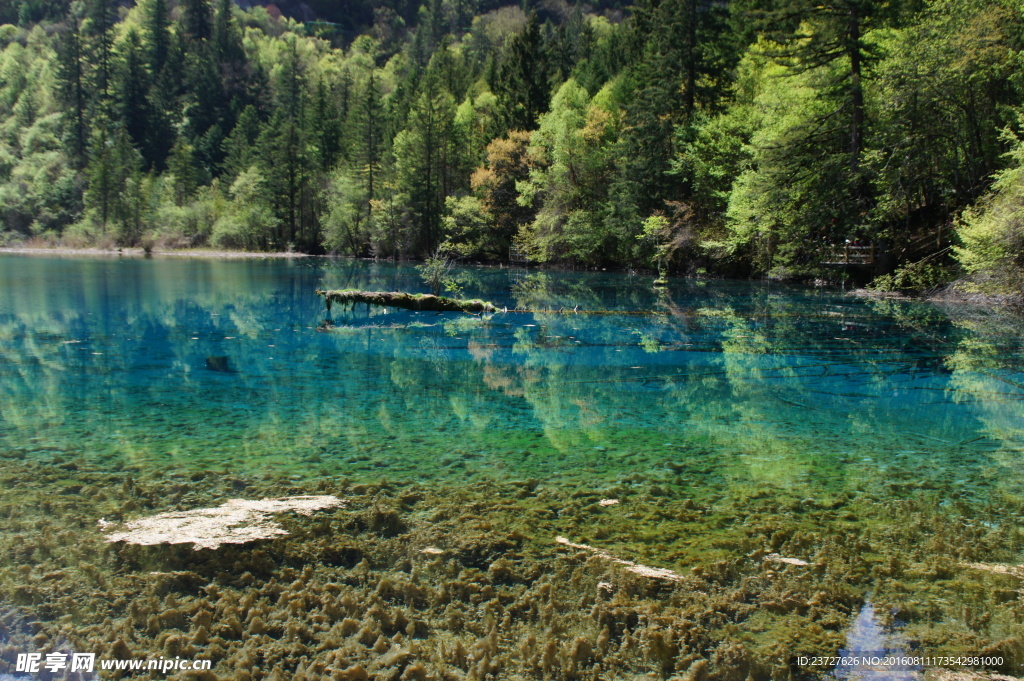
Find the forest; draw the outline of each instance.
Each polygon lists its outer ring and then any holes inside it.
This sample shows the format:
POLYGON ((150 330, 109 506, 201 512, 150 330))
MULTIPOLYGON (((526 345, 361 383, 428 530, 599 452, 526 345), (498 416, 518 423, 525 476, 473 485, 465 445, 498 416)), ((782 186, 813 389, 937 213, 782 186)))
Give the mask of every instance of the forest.
POLYGON ((302 4, 303 22, 272 5, 241 8, 232 0, 26 0, 1 4, 0 103, 0 244, 294 251, 392 259, 501 262, 514 258, 561 267, 632 269, 684 275, 767 277, 782 280, 837 280, 852 268, 829 266, 844 249, 870 247, 874 287, 923 290, 955 279, 974 291, 1019 294, 1024 281, 1024 143, 1022 137, 1024 12, 1011 0, 637 0, 635 5, 548 0, 501 6, 493 0, 382 0, 302 4))

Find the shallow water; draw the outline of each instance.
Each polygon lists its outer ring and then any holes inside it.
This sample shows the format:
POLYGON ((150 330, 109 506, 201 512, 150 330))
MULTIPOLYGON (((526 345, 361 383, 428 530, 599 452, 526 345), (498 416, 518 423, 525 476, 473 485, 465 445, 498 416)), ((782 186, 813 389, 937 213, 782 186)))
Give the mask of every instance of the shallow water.
MULTIPOLYGON (((761 283, 678 280, 659 293, 640 275, 464 269, 465 293, 508 309, 491 317, 334 307, 332 323, 314 289, 424 290, 413 267, 330 260, 242 260, 0 257, 0 449, 9 486, 0 511, 12 524, 0 536, 0 602, 19 603, 29 617, 64 622, 51 628, 87 650, 96 615, 50 608, 44 596, 25 595, 25 585, 62 560, 51 556, 75 540, 42 528, 56 512, 43 497, 59 499, 66 514, 82 503, 80 521, 97 547, 105 546, 94 524, 99 515, 129 520, 144 511, 207 505, 230 494, 278 494, 330 489, 368 497, 357 526, 378 549, 359 548, 350 559, 309 558, 345 573, 361 558, 380 554, 386 580, 395 549, 373 515, 413 485, 439 497, 462 493, 474 514, 457 520, 489 527, 499 515, 518 527, 506 557, 544 565, 555 533, 664 568, 692 572, 710 596, 727 587, 756 605, 705 625, 707 644, 673 667, 661 652, 593 659, 597 676, 626 668, 669 676, 706 657, 712 678, 727 678, 754 663, 733 653, 732 643, 778 656, 761 670, 781 679, 788 655, 801 650, 835 655, 872 591, 876 613, 910 622, 903 635, 950 654, 1018 638, 1024 613, 1004 605, 1017 586, 1015 579, 961 567, 966 564, 1022 562, 1017 513, 1024 498, 1024 342, 1018 321, 965 308, 855 299, 843 294, 761 283), (818 562, 816 577, 777 585, 778 565, 760 558, 771 551, 818 562), (19 549, 26 528, 39 528, 45 539, 38 549, 19 549), (522 507, 481 510, 498 496, 522 507), (788 605, 787 588, 806 591, 801 605, 788 605), (620 505, 598 508, 601 497, 621 499, 620 505)), ((90 550, 102 574, 128 582, 139 569, 197 569, 182 557, 90 550)), ((397 505, 409 546, 434 530, 404 502, 397 505)), ((474 549, 456 558, 467 569, 505 554, 474 549)), ((144 648, 156 639, 151 627, 128 638, 144 648)), ((559 628, 524 616, 508 626, 559 628)), ((658 624, 647 624, 636 640, 655 640, 658 624)), ((564 678, 582 678, 575 662, 561 669, 564 678)), ((659 609, 655 595, 640 593, 636 601, 659 609)), ((295 565, 294 548, 281 550, 279 561, 295 565)), ((1016 670, 1022 660, 1008 660, 999 670, 1016 670)), ((560 675, 537 661, 538 675, 560 675)), ((703 604, 706 615, 725 606, 703 604)))

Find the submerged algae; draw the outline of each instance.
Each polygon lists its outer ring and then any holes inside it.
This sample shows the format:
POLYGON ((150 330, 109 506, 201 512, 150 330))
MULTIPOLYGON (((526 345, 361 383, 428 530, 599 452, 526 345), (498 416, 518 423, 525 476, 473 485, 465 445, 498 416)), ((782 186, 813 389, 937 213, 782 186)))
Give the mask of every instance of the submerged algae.
MULTIPOLYGON (((595 503, 609 492, 527 481, 447 483, 355 482, 333 477, 306 482, 271 476, 102 470, 82 460, 66 461, 58 455, 51 462, 7 460, 2 471, 0 551, 11 559, 0 571, 0 601, 37 619, 32 643, 42 653, 66 638, 77 649, 111 657, 178 656, 212 659, 211 679, 522 679, 697 678, 725 680, 811 678, 819 671, 795 666, 796 656, 835 654, 870 591, 881 627, 893 613, 908 623, 902 632, 924 652, 1004 655, 1004 672, 1024 668, 1024 607, 1016 578, 960 566, 961 561, 1007 562, 1020 548, 1020 535, 1010 528, 976 532, 980 518, 942 508, 926 492, 884 503, 869 495, 793 501, 781 489, 771 498, 746 493, 695 502, 684 487, 664 483, 626 495, 624 504, 604 508, 595 503), (214 503, 236 495, 240 486, 253 496, 337 494, 350 502, 306 518, 282 517, 289 536, 199 553, 179 546, 110 545, 94 523, 99 516, 116 519, 214 503), (673 570, 679 580, 657 580, 633 574, 590 552, 566 552, 551 540, 562 533, 582 538, 610 555, 626 555, 673 570), (807 556, 807 566, 765 561, 770 554, 807 556), (75 496, 48 493, 63 484, 80 488, 75 496)), ((986 517, 1013 518, 1017 506, 986 508, 986 517)), ((0 674, 13 671, 12 651, 0 654, 0 674)))

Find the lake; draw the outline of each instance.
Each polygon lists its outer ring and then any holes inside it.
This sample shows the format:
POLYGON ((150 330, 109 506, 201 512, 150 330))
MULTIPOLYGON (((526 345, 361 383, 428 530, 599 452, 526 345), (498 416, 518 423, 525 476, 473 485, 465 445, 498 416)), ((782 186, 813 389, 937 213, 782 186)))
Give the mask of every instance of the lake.
POLYGON ((426 291, 414 266, 327 259, 74 258, 0 256, 0 474, 4 476, 0 546, 1 672, 15 645, 141 656, 210 656, 220 678, 361 678, 470 678, 666 678, 687 672, 722 679, 816 677, 836 666, 796 661, 848 649, 867 612, 887 650, 987 658, 969 666, 1020 672, 1024 667, 1020 512, 1024 499, 1024 339, 1020 320, 964 306, 856 298, 842 293, 757 282, 678 280, 656 291, 649 276, 485 268, 461 269, 465 296, 487 299, 506 311, 482 316, 372 308, 326 309, 315 288, 426 291), (227 499, 329 493, 347 500, 344 509, 280 518, 291 536, 213 550, 106 543, 103 523, 220 504, 227 499), (673 575, 654 578, 629 569, 638 563, 673 575))

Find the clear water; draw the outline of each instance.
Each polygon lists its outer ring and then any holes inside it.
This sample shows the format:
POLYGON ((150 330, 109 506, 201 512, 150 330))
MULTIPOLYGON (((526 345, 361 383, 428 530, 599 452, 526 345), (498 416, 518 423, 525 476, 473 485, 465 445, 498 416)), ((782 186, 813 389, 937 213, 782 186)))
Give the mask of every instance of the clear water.
POLYGON ((328 314, 314 289, 424 290, 413 267, 345 261, 0 257, 0 447, 33 458, 69 453, 117 466, 249 471, 307 478, 326 475, 372 480, 461 480, 478 476, 617 483, 638 472, 668 474, 701 497, 763 483, 804 495, 834 495, 846 490, 954 489, 966 501, 1024 493, 1024 344, 1014 323, 945 311, 924 303, 870 302, 843 295, 767 284, 676 280, 663 295, 651 290, 649 277, 599 273, 543 273, 495 269, 466 269, 465 295, 485 298, 510 310, 490 317, 335 307, 333 331, 317 329, 328 314))
MULTIPOLYGON (((1023 544, 1017 519, 1024 497, 1024 338, 1019 320, 966 307, 858 299, 843 294, 755 283, 676 281, 662 294, 651 290, 649 275, 465 269, 465 293, 508 308, 490 317, 334 306, 332 327, 315 289, 424 290, 414 267, 330 260, 66 258, 2 256, 0 260, 0 463, 0 518, 0 621, 13 602, 56 633, 49 579, 90 604, 58 632, 88 647, 117 592, 145 613, 156 607, 138 574, 159 576, 180 563, 203 571, 205 556, 155 553, 136 565, 133 551, 106 552, 95 519, 219 504, 225 494, 279 495, 331 491, 351 497, 351 516, 376 512, 377 493, 358 492, 358 485, 401 495, 400 482, 417 482, 434 500, 400 544, 420 547, 447 532, 452 546, 476 546, 476 515, 446 508, 528 488, 540 491, 493 507, 483 525, 523 530, 515 561, 559 573, 559 589, 581 589, 581 609, 589 613, 599 569, 578 586, 553 555, 558 534, 655 566, 697 574, 711 595, 682 586, 671 597, 639 591, 629 607, 662 609, 705 626, 712 643, 740 635, 760 657, 902 646, 893 618, 909 622, 905 635, 932 653, 965 654, 1024 637, 1016 576, 973 563, 1020 563, 1023 544), (786 567, 765 555, 775 551, 815 562, 814 567, 786 567), (98 568, 114 591, 92 591, 90 575, 98 568), (539 484, 464 484, 490 478, 501 483, 536 478, 539 484), (144 497, 131 493, 131 478, 148 481, 144 497), (624 501, 605 510, 594 503, 605 496, 624 501)), ((337 564, 318 542, 332 542, 330 531, 280 543, 274 556, 302 567, 323 553, 311 573, 345 582, 357 566, 337 564)), ((361 550, 380 551, 374 567, 384 574, 396 562, 387 539, 364 533, 354 540, 361 550)), ((139 629, 133 638, 141 650, 162 646, 139 629)), ((521 626, 547 632, 552 625, 523 616, 521 626)), ((1003 671, 1018 671, 1021 659, 1008 657, 1003 671)), ((650 660, 640 653, 630 664, 642 671, 650 660)), ((216 569, 220 581, 245 571, 216 569)), ((291 583, 284 566, 273 577, 291 583)))

